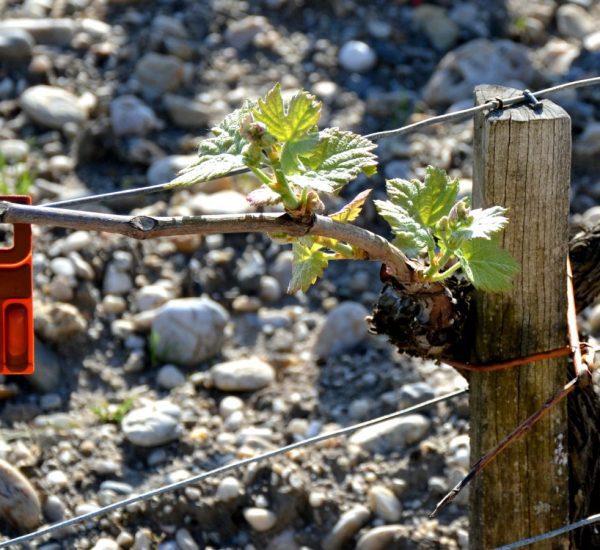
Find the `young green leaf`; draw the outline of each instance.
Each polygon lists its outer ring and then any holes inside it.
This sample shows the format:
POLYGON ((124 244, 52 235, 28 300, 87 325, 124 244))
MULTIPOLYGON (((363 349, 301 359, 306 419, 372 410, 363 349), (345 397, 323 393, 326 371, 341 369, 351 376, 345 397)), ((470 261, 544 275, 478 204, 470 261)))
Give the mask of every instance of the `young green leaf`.
POLYGON ((268 132, 277 138, 280 142, 298 141, 308 133, 315 133, 314 129, 320 117, 321 103, 312 95, 305 91, 298 91, 288 102, 284 102, 281 93, 281 87, 279 82, 269 91, 264 99, 259 99, 258 104, 253 111, 254 120, 265 124, 268 132))
POLYGON ((477 288, 484 291, 497 292, 511 289, 512 278, 520 269, 518 264, 507 251, 501 248, 497 237, 489 239, 479 238, 465 241, 456 252, 462 268, 469 281, 477 288))
POLYGON ((329 215, 332 220, 344 223, 354 221, 360 214, 364 204, 371 192, 371 189, 367 189, 360 193, 338 211, 329 215))
POLYGON ((424 248, 428 248, 432 251, 435 247, 435 242, 429 229, 414 219, 402 208, 388 201, 375 200, 374 202, 378 212, 390 225, 395 237, 394 244, 409 256, 418 256, 424 248))
POLYGON ((425 227, 432 227, 442 217, 448 215, 457 198, 459 183, 457 179, 451 180, 443 170, 428 166, 426 170, 426 174, 423 183, 416 179, 410 181, 399 179, 387 180, 386 187, 388 196, 392 203, 405 210, 406 214, 425 227))
POLYGON ((240 125, 250 114, 254 104, 250 102, 246 102, 242 107, 229 115, 217 126, 212 129, 213 137, 202 141, 199 146, 198 159, 188 167, 182 170, 178 176, 169 183, 169 187, 177 187, 190 185, 210 179, 226 175, 233 171, 244 167, 244 159, 242 153, 244 147, 248 142, 240 135, 240 125))
POLYGON ((307 170, 301 174, 290 175, 288 180, 301 187, 307 187, 329 193, 338 193, 344 185, 356 178, 362 172, 368 175, 373 175, 376 171, 376 156, 371 152, 377 145, 362 136, 335 128, 330 128, 319 132, 319 143, 310 153, 301 156, 300 160, 307 170))
POLYGON ((503 214, 507 213, 505 208, 498 206, 485 209, 476 209, 469 212, 469 221, 460 226, 452 233, 453 237, 457 237, 463 239, 477 239, 475 238, 489 239, 494 234, 502 230, 508 222, 508 218, 503 214))
POLYGON ((312 242, 311 238, 302 238, 293 243, 293 270, 291 279, 287 290, 291 294, 299 290, 306 292, 311 285, 322 275, 324 270, 328 266, 329 255, 321 250, 321 245, 312 242))

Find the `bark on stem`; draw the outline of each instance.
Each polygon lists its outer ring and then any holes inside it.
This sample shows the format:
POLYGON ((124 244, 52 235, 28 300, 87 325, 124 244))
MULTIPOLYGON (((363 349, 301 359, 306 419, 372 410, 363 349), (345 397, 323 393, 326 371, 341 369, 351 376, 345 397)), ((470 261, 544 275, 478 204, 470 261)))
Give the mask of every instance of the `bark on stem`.
POLYGON ((312 235, 336 239, 350 244, 365 252, 365 259, 384 262, 394 277, 403 282, 412 282, 415 277, 415 265, 398 249, 382 237, 355 225, 339 223, 325 216, 316 216, 309 222, 295 219, 286 214, 278 213, 168 217, 118 215, 34 206, 26 206, 0 200, 0 223, 22 223, 114 233, 141 240, 160 237, 195 234, 215 234, 259 232, 268 234, 284 233, 293 237, 312 235))

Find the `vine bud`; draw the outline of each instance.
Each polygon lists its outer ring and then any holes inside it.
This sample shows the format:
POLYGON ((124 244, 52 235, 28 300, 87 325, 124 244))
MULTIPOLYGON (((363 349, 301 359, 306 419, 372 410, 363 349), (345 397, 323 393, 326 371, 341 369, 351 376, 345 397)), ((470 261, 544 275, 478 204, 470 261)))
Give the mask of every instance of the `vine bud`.
POLYGON ((450 228, 450 220, 448 216, 443 216, 437 223, 437 228, 439 232, 443 233, 447 232, 450 228))
POLYGON ((322 213, 325 209, 325 205, 321 200, 317 192, 312 189, 308 191, 306 205, 307 203, 307 211, 315 213, 322 213))
POLYGON ((454 205, 451 210, 449 214, 449 220, 454 223, 467 221, 470 211, 470 209, 464 199, 454 205))
POLYGON ((242 149, 241 153, 244 158, 245 163, 251 166, 256 165, 260 163, 261 150, 260 147, 253 143, 247 143, 242 149))

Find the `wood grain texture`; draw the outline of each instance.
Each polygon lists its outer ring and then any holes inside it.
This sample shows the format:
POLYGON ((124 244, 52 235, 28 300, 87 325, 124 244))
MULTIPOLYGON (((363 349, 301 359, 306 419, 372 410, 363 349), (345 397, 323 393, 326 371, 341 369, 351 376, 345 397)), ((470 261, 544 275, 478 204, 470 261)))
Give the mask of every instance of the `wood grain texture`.
MULTIPOLYGON (((510 224, 503 235, 503 245, 521 265, 521 273, 515 278, 512 291, 501 294, 478 293, 476 300, 476 325, 474 361, 480 363, 527 355, 565 345, 567 341, 566 318, 566 273, 571 145, 571 123, 566 112, 547 100, 539 112, 525 105, 475 117, 474 207, 506 206, 510 224)), ((566 403, 562 403, 529 434, 507 450, 478 477, 471 490, 471 547, 477 550, 491 548, 563 526, 569 521, 567 425, 566 403)), ((552 394, 563 386, 567 378, 567 360, 560 358, 499 372, 471 375, 471 459, 475 461, 536 410, 552 394)), ((480 104, 494 97, 510 97, 518 91, 494 86, 483 86, 476 89, 476 103, 480 104)), ((568 547, 568 536, 536 545, 535 549, 568 547)))

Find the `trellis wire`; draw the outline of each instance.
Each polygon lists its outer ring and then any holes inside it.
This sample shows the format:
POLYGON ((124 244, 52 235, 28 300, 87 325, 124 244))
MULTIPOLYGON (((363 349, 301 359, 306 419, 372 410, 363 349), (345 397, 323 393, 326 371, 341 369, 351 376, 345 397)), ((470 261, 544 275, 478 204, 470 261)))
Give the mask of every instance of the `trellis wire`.
MULTIPOLYGON (((510 98, 502 99, 493 99, 481 105, 474 107, 430 118, 396 129, 369 134, 363 136, 372 141, 377 141, 384 138, 401 136, 436 124, 457 122, 469 118, 482 111, 503 109, 519 103, 530 101, 531 97, 535 98, 566 90, 600 84, 600 76, 566 83, 537 91, 532 93, 527 90, 523 93, 510 98)), ((86 204, 122 199, 157 193, 175 189, 168 183, 164 183, 146 187, 57 201, 44 204, 45 207, 74 207, 86 204)), ((228 174, 229 177, 249 172, 246 168, 240 168, 228 174)), ((225 177, 225 176, 214 177, 197 183, 202 183, 225 177)))
POLYGON ((358 430, 409 414, 462 395, 468 392, 468 388, 462 388, 453 392, 431 399, 410 407, 367 421, 334 431, 322 434, 275 449, 250 458, 231 463, 177 482, 172 483, 119 501, 79 516, 62 521, 38 530, 0 543, 0 548, 6 548, 12 545, 21 544, 70 526, 75 525, 133 504, 150 499, 168 492, 184 488, 190 485, 214 476, 241 468, 248 465, 266 460, 299 448, 306 447, 333 438, 348 435, 358 430))
POLYGON ((565 526, 527 539, 523 539, 519 541, 498 547, 494 550, 512 550, 526 546, 562 535, 579 528, 599 522, 600 522, 600 514, 596 514, 586 518, 565 526))

